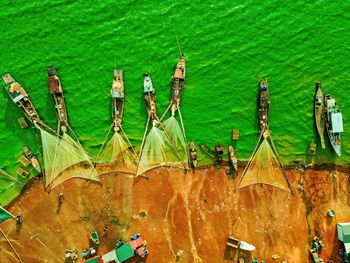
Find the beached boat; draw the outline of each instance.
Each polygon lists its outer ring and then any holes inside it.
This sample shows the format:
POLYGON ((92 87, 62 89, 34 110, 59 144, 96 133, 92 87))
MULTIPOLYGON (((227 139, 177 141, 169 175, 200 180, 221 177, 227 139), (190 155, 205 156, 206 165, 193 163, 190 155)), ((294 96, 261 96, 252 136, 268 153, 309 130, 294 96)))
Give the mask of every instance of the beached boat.
POLYGON ((219 160, 219 158, 216 153, 215 151, 214 151, 204 144, 199 144, 200 148, 208 155, 213 158, 217 160, 219 160))
POLYGON ((173 113, 176 110, 180 103, 182 96, 184 86, 185 76, 185 61, 184 54, 182 54, 176 66, 174 74, 172 78, 172 85, 170 97, 170 102, 172 105, 172 109, 173 113))
POLYGON ((23 146, 23 149, 27 158, 31 161, 32 166, 33 166, 40 174, 41 170, 38 160, 34 154, 27 146, 23 146))
POLYGON ((337 154, 339 156, 341 156, 341 148, 340 133, 343 132, 343 126, 342 115, 338 107, 337 101, 330 96, 332 95, 326 94, 324 98, 324 100, 326 107, 326 128, 328 135, 329 140, 334 150, 337 154))
POLYGON ((152 81, 148 73, 145 73, 144 76, 144 86, 143 88, 145 101, 148 114, 153 120, 157 118, 157 109, 156 100, 155 89, 154 89, 152 81))
POLYGON ((235 170, 238 171, 237 164, 237 158, 234 150, 232 146, 230 145, 229 144, 228 148, 230 159, 235 170))
POLYGON ((315 87, 316 89, 314 101, 314 111, 316 127, 320 137, 322 150, 323 149, 325 148, 324 137, 325 118, 324 105, 324 98, 323 93, 321 87, 321 83, 316 83, 315 87))
POLYGON ((115 68, 114 73, 113 82, 111 90, 112 102, 112 115, 114 123, 114 128, 117 132, 119 130, 121 125, 122 125, 123 112, 124 108, 124 86, 123 75, 123 71, 115 68))
POLYGON ((197 166, 197 154, 195 145, 193 139, 191 139, 190 148, 190 152, 194 168, 198 167, 197 166))
POLYGON ((5 83, 5 88, 13 102, 19 106, 27 118, 32 122, 35 120, 39 120, 38 114, 30 100, 25 90, 21 87, 19 83, 14 80, 11 75, 7 73, 3 76, 2 76, 5 83))
POLYGON ((67 131, 67 127, 68 123, 66 106, 62 88, 57 72, 54 66, 52 65, 47 67, 48 75, 48 84, 50 93, 52 96, 54 103, 56 111, 57 118, 62 131, 64 133, 67 131))
POLYGON ((269 108, 270 104, 269 97, 267 80, 263 80, 259 82, 259 91, 258 110, 258 114, 260 129, 261 131, 269 129, 268 124, 269 126, 269 108))

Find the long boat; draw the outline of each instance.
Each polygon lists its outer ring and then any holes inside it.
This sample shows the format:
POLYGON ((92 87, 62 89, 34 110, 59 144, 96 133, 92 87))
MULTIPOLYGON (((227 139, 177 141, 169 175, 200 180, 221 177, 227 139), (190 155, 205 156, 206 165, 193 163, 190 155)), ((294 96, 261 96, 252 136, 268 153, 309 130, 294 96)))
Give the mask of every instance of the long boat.
POLYGON ((325 149, 324 135, 325 121, 324 102, 324 98, 323 93, 321 87, 321 83, 316 83, 315 86, 316 92, 315 90, 314 107, 314 111, 316 127, 320 137, 322 150, 323 149, 325 149))
POLYGON ((217 160, 219 160, 219 158, 216 153, 216 152, 211 149, 207 145, 203 144, 199 144, 200 148, 208 155, 213 158, 217 160))
POLYGON ((144 76, 144 84, 143 88, 145 101, 148 114, 152 119, 153 120, 157 118, 157 109, 156 100, 155 89, 154 89, 152 81, 148 73, 145 73, 144 76))
POLYGON ((31 161, 32 166, 33 166, 40 174, 41 170, 38 160, 34 154, 27 146, 23 146, 23 149, 27 158, 31 161))
POLYGON ((191 140, 190 147, 190 151, 192 162, 195 169, 197 166, 197 160, 198 162, 197 157, 196 147, 192 138, 191 140))
POLYGON ((237 164, 237 158, 234 150, 232 146, 230 145, 229 144, 228 148, 230 159, 235 170, 238 171, 237 164))
POLYGON ((112 115, 114 124, 114 128, 117 132, 119 130, 122 124, 123 113, 124 107, 124 86, 123 75, 123 71, 115 68, 114 73, 113 82, 111 90, 112 102, 112 115))
POLYGON ((19 83, 15 81, 9 73, 8 73, 3 76, 2 76, 5 83, 5 88, 13 102, 20 107, 24 114, 28 119, 28 120, 32 122, 36 120, 39 120, 38 114, 32 103, 29 98, 25 90, 21 87, 19 83))
POLYGON ((175 111, 178 107, 181 101, 184 86, 185 76, 185 65, 186 67, 184 55, 183 53, 177 63, 172 80, 172 85, 170 97, 170 102, 172 105, 172 112, 176 112, 175 111))
POLYGON ((59 77, 55 68, 53 65, 47 67, 48 75, 48 84, 50 93, 52 96, 54 102, 57 118, 62 131, 64 134, 67 130, 68 120, 65 99, 59 77))
POLYGON ((269 109, 270 103, 269 98, 268 85, 267 80, 263 80, 259 82, 259 91, 258 110, 258 114, 260 130, 262 131, 267 130, 269 129, 268 124, 269 126, 269 109))
POLYGON ((340 133, 343 132, 343 126, 342 115, 338 107, 337 101, 330 96, 332 95, 326 94, 324 98, 325 103, 326 107, 326 128, 328 135, 329 140, 334 150, 337 154, 339 156, 341 156, 341 146, 340 133))

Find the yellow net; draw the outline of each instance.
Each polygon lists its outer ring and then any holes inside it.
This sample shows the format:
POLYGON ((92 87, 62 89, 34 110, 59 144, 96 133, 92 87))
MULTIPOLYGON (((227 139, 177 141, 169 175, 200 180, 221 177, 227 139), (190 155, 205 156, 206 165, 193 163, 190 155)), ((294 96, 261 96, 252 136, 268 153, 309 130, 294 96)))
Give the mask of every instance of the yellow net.
POLYGON ((63 182, 73 177, 80 177, 92 180, 99 181, 98 175, 91 162, 87 154, 70 136, 65 133, 62 139, 47 132, 40 128, 41 133, 43 152, 44 164, 46 180, 46 187, 50 185, 53 188, 63 182))
POLYGON ((137 172, 137 176, 151 169, 161 166, 169 166, 183 168, 183 166, 179 160, 172 146, 165 133, 158 128, 153 126, 146 138, 139 162, 137 172))
POLYGON ((242 176, 238 188, 242 188, 250 185, 257 184, 266 184, 270 185, 289 191, 289 186, 286 180, 281 166, 274 152, 271 148, 266 138, 264 138, 259 148, 255 153, 251 160, 248 164, 245 171, 242 176))
POLYGON ((136 173, 137 158, 131 148, 129 148, 123 137, 119 132, 115 132, 114 134, 104 149, 99 160, 100 163, 110 163, 112 171, 117 172, 121 172, 136 173))

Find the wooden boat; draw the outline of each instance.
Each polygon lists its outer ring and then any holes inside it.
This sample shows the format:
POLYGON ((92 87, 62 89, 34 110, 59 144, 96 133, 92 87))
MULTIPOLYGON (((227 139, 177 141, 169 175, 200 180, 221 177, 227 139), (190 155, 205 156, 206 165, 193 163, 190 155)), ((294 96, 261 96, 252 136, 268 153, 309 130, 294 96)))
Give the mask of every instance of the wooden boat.
POLYGON ((238 171, 237 164, 237 158, 234 150, 232 146, 230 144, 228 147, 229 155, 230 159, 235 170, 238 171))
POLYGON ((12 101, 19 106, 27 118, 32 122, 39 119, 37 112, 34 107, 29 98, 25 90, 21 87, 19 83, 14 80, 11 75, 7 73, 3 76, 2 76, 5 83, 5 88, 9 95, 12 101))
POLYGON ((148 73, 145 73, 144 76, 144 86, 143 88, 145 101, 148 114, 152 119, 156 119, 157 117, 157 109, 156 100, 155 89, 154 89, 152 81, 148 73))
POLYGON ((215 148, 216 153, 218 157, 222 160, 222 158, 224 154, 223 147, 219 145, 216 145, 215 148))
POLYGON ((342 115, 338 107, 337 101, 330 96, 332 95, 326 94, 324 98, 324 100, 326 107, 326 128, 328 135, 329 140, 334 150, 337 154, 339 156, 341 156, 341 148, 340 133, 343 132, 343 126, 342 115))
POLYGON ((17 160, 25 167, 29 166, 31 163, 30 159, 29 161, 28 158, 23 155, 17 160))
POLYGON ((323 149, 325 148, 324 135, 325 120, 324 103, 324 98, 323 93, 321 87, 321 83, 316 83, 315 88, 316 88, 314 100, 314 110, 316 127, 320 137, 322 150, 323 149))
POLYGON ((23 149, 27 158, 31 161, 32 166, 33 166, 40 174, 41 170, 38 160, 34 154, 28 147, 24 146, 23 145, 23 149))
POLYGON ((214 151, 204 144, 199 144, 200 148, 208 155, 213 158, 217 160, 219 160, 219 157, 217 155, 215 151, 214 151))
POLYGON ((259 91, 258 110, 259 125, 261 131, 269 129, 268 124, 269 126, 269 108, 270 104, 269 97, 267 80, 263 80, 259 82, 259 91))
POLYGON ((17 174, 24 178, 27 178, 29 176, 29 172, 23 168, 21 167, 19 167, 16 171, 17 174))
POLYGON ((47 67, 48 75, 48 84, 50 93, 52 96, 54 103, 56 111, 57 118, 62 131, 64 133, 67 131, 67 127, 68 123, 66 106, 62 88, 57 72, 54 66, 52 65, 47 67))
POLYGON ((233 129, 232 134, 232 140, 237 140, 235 141, 239 140, 239 129, 233 129))
POLYGON ((191 139, 190 148, 190 152, 194 168, 198 167, 197 166, 197 154, 195 145, 193 139, 191 139))
POLYGON ((308 153, 310 156, 314 156, 316 155, 316 151, 317 145, 315 142, 310 142, 308 146, 308 153))
POLYGON ((111 90, 112 102, 112 115, 114 123, 114 128, 117 132, 122 124, 122 123, 124 104, 124 86, 123 75, 123 71, 115 68, 114 73, 113 82, 111 90))
POLYGON ((18 117, 18 121, 19 123, 21 128, 23 129, 27 129, 29 127, 27 122, 26 121, 24 117, 20 117, 19 119, 18 117))
POLYGON ((185 61, 184 54, 182 54, 176 66, 174 74, 172 78, 172 85, 170 97, 170 102, 172 105, 172 111, 175 112, 175 111, 179 105, 181 100, 184 86, 185 76, 185 61))

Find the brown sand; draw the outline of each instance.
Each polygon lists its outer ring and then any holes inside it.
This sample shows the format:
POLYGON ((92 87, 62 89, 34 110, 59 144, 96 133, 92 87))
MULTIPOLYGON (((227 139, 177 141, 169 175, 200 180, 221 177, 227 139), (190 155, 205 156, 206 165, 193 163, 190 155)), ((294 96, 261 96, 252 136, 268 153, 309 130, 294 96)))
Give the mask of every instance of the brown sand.
MULTIPOLYGON (((102 184, 75 178, 67 181, 49 193, 45 192, 39 180, 35 180, 25 193, 7 208, 14 214, 23 212, 23 225, 21 229, 16 229, 15 220, 9 220, 1 225, 24 262, 64 262, 65 249, 79 249, 79 254, 89 245, 88 234, 97 230, 101 241, 99 252, 103 253, 112 250, 118 238, 123 237, 128 238, 137 233, 141 233, 147 241, 150 254, 146 262, 175 262, 175 255, 180 249, 185 252, 178 262, 225 262, 224 257, 227 236, 231 235, 252 244, 256 247, 253 257, 268 262, 281 262, 283 259, 290 263, 311 262, 308 243, 317 230, 325 244, 321 256, 326 262, 331 258, 336 262, 340 262, 337 255, 340 244, 336 234, 336 223, 350 221, 349 174, 345 171, 336 172, 338 178, 333 178, 334 171, 324 171, 308 170, 302 175, 297 169, 287 171, 287 175, 293 185, 294 195, 276 188, 261 185, 234 191, 239 178, 230 179, 223 169, 210 168, 184 174, 182 170, 161 168, 148 173, 149 179, 141 178, 134 179, 127 175, 116 176, 108 174, 101 176, 102 184), (64 192, 64 202, 58 211, 58 194, 64 192), (332 219, 327 217, 327 209, 333 209, 337 215, 332 219), (271 260, 273 254, 280 254, 280 260, 271 260), (313 206, 311 212, 306 216, 307 207, 313 206), (147 216, 140 218, 140 211, 146 212, 147 216), (102 231, 107 224, 110 229, 106 232, 102 231), (304 191, 297 191, 302 187, 304 191)), ((0 238, 0 262, 18 262, 5 240, 0 238)))

